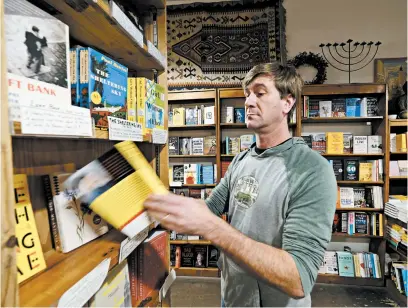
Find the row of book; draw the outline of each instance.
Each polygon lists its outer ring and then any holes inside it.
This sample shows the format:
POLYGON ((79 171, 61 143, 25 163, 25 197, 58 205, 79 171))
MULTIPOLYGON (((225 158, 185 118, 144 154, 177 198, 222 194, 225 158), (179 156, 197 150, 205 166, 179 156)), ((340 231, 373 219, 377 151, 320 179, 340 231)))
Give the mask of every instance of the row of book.
POLYGON ((392 176, 408 176, 408 160, 402 160, 394 161, 396 160, 392 160, 390 161, 389 170, 389 175, 392 176))
POLYGON ((390 151, 393 152, 407 152, 408 137, 408 133, 401 134, 391 133, 390 134, 390 151))
POLYGON ((204 188, 200 189, 192 188, 172 188, 171 191, 175 194, 192 198, 205 200, 206 199, 211 195, 213 189, 211 188, 204 188))
POLYGON ((340 181, 382 181, 384 176, 383 163, 383 159, 373 160, 354 159, 327 159, 332 166, 337 180, 340 181))
POLYGON ((251 134, 246 134, 238 137, 234 137, 226 136, 222 143, 221 153, 229 155, 236 155, 243 151, 247 150, 256 140, 255 135, 251 134))
POLYGON ((339 97, 331 100, 312 99, 308 97, 305 97, 303 108, 303 118, 324 117, 369 117, 378 115, 378 99, 374 97, 348 98, 343 98, 339 97))
POLYGON ((326 251, 323 262, 319 270, 319 274, 327 274, 338 275, 344 277, 378 278, 382 278, 382 272, 379 257, 377 254, 365 252, 336 251, 326 251))
POLYGON ((178 245, 170 244, 170 263, 172 267, 178 268, 182 267, 197 268, 217 268, 217 262, 219 258, 219 251, 217 247, 210 245, 194 245, 188 244, 182 245, 178 245))
POLYGON ((390 269, 392 282, 393 281, 394 282, 398 291, 406 296, 408 296, 408 263, 406 262, 392 262, 390 269))
POLYGON ((115 61, 107 56, 92 48, 79 46, 71 49, 70 65, 71 81, 71 97, 72 105, 90 109, 92 117, 96 127, 101 128, 108 128, 108 116, 127 120, 141 124, 143 133, 148 134, 154 128, 164 129, 165 89, 158 84, 144 77, 132 77, 128 76, 128 68, 115 61))
POLYGON ((245 112, 245 108, 239 108, 232 106, 223 105, 221 108, 221 115, 220 122, 223 123, 245 123, 245 116, 246 116, 245 112))
POLYGON ((216 155, 216 136, 194 137, 186 137, 170 136, 168 139, 169 155, 216 155))
POLYGON ((358 234, 363 235, 383 236, 383 214, 381 213, 350 212, 343 212, 339 211, 335 213, 332 229, 333 232, 346 233, 350 235, 358 234))
POLYGON ((367 186, 365 187, 338 187, 338 195, 336 209, 346 208, 372 208, 383 209, 383 194, 382 187, 378 186, 367 186))
POLYGON ((169 164, 169 180, 170 186, 178 186, 200 184, 215 184, 217 181, 217 165, 210 163, 192 163, 190 164, 187 163, 183 164, 169 164))
POLYGON ((325 133, 302 133, 302 137, 308 146, 322 154, 379 154, 383 153, 382 136, 377 135, 365 136, 355 136, 351 133, 341 132, 327 132, 325 133))
POLYGON ((210 125, 215 124, 215 105, 209 106, 201 105, 199 106, 197 105, 193 107, 174 107, 169 110, 169 126, 199 125, 210 125))

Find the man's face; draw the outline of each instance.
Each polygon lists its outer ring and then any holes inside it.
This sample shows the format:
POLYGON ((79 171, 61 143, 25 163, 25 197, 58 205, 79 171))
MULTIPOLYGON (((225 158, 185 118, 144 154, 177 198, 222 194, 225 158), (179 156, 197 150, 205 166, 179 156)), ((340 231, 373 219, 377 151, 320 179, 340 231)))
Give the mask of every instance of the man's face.
POLYGON ((269 128, 273 129, 279 125, 285 119, 285 115, 289 112, 293 104, 294 103, 286 98, 281 99, 278 91, 275 86, 273 79, 270 76, 262 75, 254 79, 245 90, 246 101, 245 102, 246 117, 245 121, 248 128, 258 131, 265 130, 265 128, 269 128))

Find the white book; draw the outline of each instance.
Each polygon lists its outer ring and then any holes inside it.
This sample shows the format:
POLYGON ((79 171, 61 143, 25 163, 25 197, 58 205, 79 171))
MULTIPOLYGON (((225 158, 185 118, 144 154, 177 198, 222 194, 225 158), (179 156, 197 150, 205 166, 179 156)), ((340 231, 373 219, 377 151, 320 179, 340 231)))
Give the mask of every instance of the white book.
POLYGON ((361 98, 360 107, 360 117, 367 117, 367 98, 363 98, 362 100, 361 98))
POLYGON ((380 154, 383 152, 382 147, 382 136, 376 135, 371 135, 373 136, 368 136, 368 153, 371 154, 380 154))
POLYGON ((227 110, 226 119, 226 123, 234 123, 234 107, 228 106, 226 112, 227 110))
POLYGON ((204 120, 204 124, 208 125, 213 124, 215 124, 215 106, 206 106, 208 107, 204 107, 204 115, 205 113, 204 120))
POLYGON ((67 191, 65 191, 53 197, 56 218, 61 245, 61 251, 65 253, 69 252, 91 241, 108 232, 108 225, 101 217, 86 207, 81 205, 81 202, 75 198, 74 194, 67 191))
POLYGON ((340 207, 343 208, 353 208, 354 206, 354 192, 352 187, 340 187, 340 207))
POLYGON ((320 117, 332 117, 332 101, 319 101, 319 113, 320 117))
POLYGON ((203 155, 204 151, 204 138, 202 137, 198 137, 200 138, 192 138, 191 141, 192 155, 203 155))
POLYGON ((368 148, 368 140, 367 136, 354 136, 353 139, 353 153, 356 154, 367 154, 368 148))
POLYGON ((397 151, 396 148, 396 133, 391 133, 390 136, 390 150, 391 152, 395 152, 397 151))
POLYGON ((325 266, 327 275, 328 274, 338 274, 338 270, 337 255, 335 251, 326 251, 324 258, 325 266))

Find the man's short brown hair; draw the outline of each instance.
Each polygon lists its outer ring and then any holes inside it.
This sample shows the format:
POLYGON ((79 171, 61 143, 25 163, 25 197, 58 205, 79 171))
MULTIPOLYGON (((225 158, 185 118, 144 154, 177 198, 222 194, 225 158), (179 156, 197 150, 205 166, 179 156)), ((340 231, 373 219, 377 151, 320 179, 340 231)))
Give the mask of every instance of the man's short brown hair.
POLYGON ((242 84, 244 91, 254 79, 260 76, 268 76, 272 78, 275 84, 276 88, 280 94, 281 99, 285 97, 290 94, 296 99, 295 103, 292 108, 288 114, 288 124, 290 119, 297 104, 301 99, 302 88, 304 83, 300 75, 296 70, 294 66, 290 65, 283 65, 278 62, 272 62, 270 63, 258 64, 251 69, 247 74, 242 84))

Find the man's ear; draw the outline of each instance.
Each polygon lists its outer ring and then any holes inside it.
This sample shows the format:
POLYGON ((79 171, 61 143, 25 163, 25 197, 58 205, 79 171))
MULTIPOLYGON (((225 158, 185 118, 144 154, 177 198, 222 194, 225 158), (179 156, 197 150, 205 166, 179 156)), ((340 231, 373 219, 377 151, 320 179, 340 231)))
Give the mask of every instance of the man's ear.
POLYGON ((284 99, 285 103, 284 104, 284 109, 283 111, 287 114, 288 114, 296 102, 296 98, 295 98, 290 94, 288 94, 284 99))

